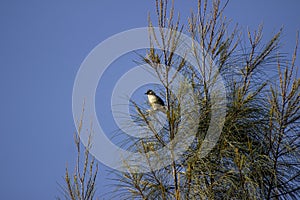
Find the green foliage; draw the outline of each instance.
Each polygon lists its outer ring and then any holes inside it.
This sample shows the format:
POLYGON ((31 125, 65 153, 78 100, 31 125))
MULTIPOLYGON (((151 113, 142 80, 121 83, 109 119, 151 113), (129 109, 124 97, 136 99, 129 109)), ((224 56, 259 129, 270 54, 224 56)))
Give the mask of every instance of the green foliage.
MULTIPOLYGON (((95 161, 95 158, 90 156, 89 151, 91 147, 91 133, 89 137, 88 146, 84 148, 84 151, 81 150, 80 140, 79 137, 81 132, 83 113, 78 126, 78 134, 74 133, 74 141, 76 146, 77 154, 77 158, 73 175, 69 172, 69 168, 67 166, 64 178, 64 185, 60 185, 63 197, 67 200, 90 200, 94 199, 96 188, 96 179, 98 171, 98 165, 95 161)), ((60 200, 62 198, 56 198, 60 200)), ((84 114, 84 107, 83 112, 84 114)))
MULTIPOLYGON (((190 115, 181 111, 182 102, 180 96, 175 96, 169 88, 169 84, 173 81, 174 77, 169 78, 168 74, 172 68, 188 77, 194 92, 197 96, 200 116, 197 125, 197 134, 193 143, 179 160, 175 160, 172 145, 169 150, 173 161, 169 166, 146 173, 138 173, 128 165, 128 173, 113 171, 114 175, 113 181, 114 189, 112 197, 116 199, 221 199, 300 199, 300 92, 300 80, 297 76, 297 68, 295 64, 298 38, 296 44, 295 52, 290 60, 278 53, 280 38, 282 30, 275 34, 264 44, 262 37, 263 29, 260 25, 256 31, 247 31, 248 40, 241 40, 241 33, 236 25, 234 29, 224 15, 224 9, 229 1, 213 0, 198 0, 197 12, 192 12, 185 29, 180 24, 180 20, 174 18, 174 0, 168 9, 168 0, 156 0, 157 25, 161 30, 158 36, 153 31, 154 24, 149 17, 149 31, 152 47, 142 56, 142 61, 155 70, 164 88, 163 92, 167 108, 166 118, 167 122, 159 133, 155 130, 146 110, 136 102, 131 102, 135 110, 135 115, 131 117, 141 126, 148 127, 153 133, 153 137, 147 138, 129 138, 123 141, 129 150, 143 154, 155 151, 164 147, 174 139, 182 122, 182 118, 190 115), (212 104, 210 96, 210 90, 216 78, 211 76, 214 63, 218 68, 220 74, 225 78, 227 94, 227 113, 221 135, 212 151, 205 157, 200 156, 201 148, 212 118, 212 104), (185 59, 174 54, 175 50, 180 47, 180 41, 177 33, 186 31, 191 37, 202 45, 206 51, 199 55, 196 49, 191 47, 199 66, 191 66, 185 59), (271 79, 265 74, 274 72, 275 67, 278 71, 277 80, 271 79), (209 56, 213 62, 205 62, 205 58, 209 56), (154 43, 161 47, 161 50, 154 49, 154 43), (162 28, 173 30, 166 34, 162 28), (209 70, 200 70, 204 67, 209 70)), ((94 159, 89 158, 89 148, 85 149, 83 167, 80 167, 80 148, 78 136, 75 140, 78 156, 75 174, 71 177, 67 167, 65 178, 66 187, 62 187, 66 199, 93 199, 95 191, 95 183, 98 166, 95 170, 94 159)), ((148 157, 149 167, 152 158, 148 157)), ((182 83, 183 92, 186 83, 182 83)))
MULTIPOLYGON (((123 199, 267 199, 295 199, 300 198, 300 166, 299 153, 300 137, 299 133, 300 113, 300 96, 299 87, 300 80, 296 77, 297 70, 295 66, 296 50, 291 62, 278 53, 281 30, 277 33, 264 45, 262 41, 262 25, 255 32, 247 31, 248 41, 242 41, 237 27, 229 31, 230 24, 222 14, 228 2, 222 4, 220 0, 213 0, 210 8, 208 0, 199 0, 197 12, 191 14, 187 30, 191 37, 199 42, 206 51, 201 57, 209 55, 225 79, 227 88, 227 113, 223 130, 216 146, 206 157, 202 158, 199 152, 211 120, 210 88, 212 83, 208 75, 203 71, 197 73, 195 67, 207 66, 209 72, 213 71, 213 63, 206 63, 195 55, 198 60, 199 66, 190 66, 184 58, 180 58, 172 53, 179 46, 178 35, 172 33, 156 35, 151 30, 153 24, 149 17, 150 34, 153 42, 156 42, 163 50, 150 49, 142 60, 155 70, 164 87, 166 103, 168 107, 167 118, 168 123, 162 132, 154 133, 155 137, 148 139, 131 139, 132 144, 131 148, 137 152, 144 153, 162 148, 167 142, 172 141, 177 132, 176 127, 180 126, 180 99, 174 97, 168 86, 169 80, 165 80, 166 76, 172 67, 189 77, 198 98, 200 109, 200 119, 197 137, 181 160, 176 160, 169 166, 162 169, 142 174, 137 174, 128 166, 129 173, 122 173, 116 172, 116 197, 123 199), (278 82, 269 79, 266 75, 273 66, 278 68, 278 82), (161 39, 163 43, 158 43, 157 36, 161 39), (286 66, 282 67, 283 62, 286 66)), ((156 0, 158 27, 182 32, 184 30, 174 18, 174 1, 169 10, 167 0, 156 0)), ((133 102, 136 112, 136 118, 140 119, 141 125, 150 126, 145 110, 133 102)))

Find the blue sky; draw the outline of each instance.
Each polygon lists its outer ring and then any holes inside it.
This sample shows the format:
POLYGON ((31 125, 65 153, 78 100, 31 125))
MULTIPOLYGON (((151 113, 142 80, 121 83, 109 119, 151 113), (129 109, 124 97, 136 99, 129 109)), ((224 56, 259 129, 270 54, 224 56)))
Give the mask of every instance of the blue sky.
MULTIPOLYGON (((113 0, 84 0, 47 1, 29 0, 25 1, 11 0, 1 0, 0 5, 0 88, 1 94, 0 105, 1 109, 0 122, 0 193, 1 199, 53 199, 59 192, 57 182, 61 183, 67 161, 71 165, 75 158, 75 150, 73 142, 73 134, 75 130, 72 115, 72 92, 74 80, 81 63, 91 50, 98 44, 109 36, 133 28, 147 26, 147 13, 154 10, 154 1, 144 0, 117 1, 113 0)), ((230 2, 224 13, 235 23, 239 23, 242 29, 249 27, 253 29, 260 23, 264 22, 264 38, 268 38, 282 26, 284 26, 284 32, 282 39, 284 52, 291 53, 295 41, 296 31, 300 29, 300 19, 299 15, 300 1, 296 0, 283 1, 279 0, 241 0, 230 2)), ((195 5, 195 1, 176 1, 175 6, 181 9, 183 21, 188 16, 191 6, 195 5)), ((108 190, 104 188, 107 177, 104 166, 100 165, 98 196, 108 190)))

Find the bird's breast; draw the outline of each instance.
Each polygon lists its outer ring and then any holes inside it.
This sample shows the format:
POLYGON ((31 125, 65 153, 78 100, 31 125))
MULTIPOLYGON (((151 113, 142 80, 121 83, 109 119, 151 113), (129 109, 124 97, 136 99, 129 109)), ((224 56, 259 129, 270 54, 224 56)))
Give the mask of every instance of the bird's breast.
POLYGON ((156 96, 152 95, 148 95, 148 100, 150 104, 152 104, 156 102, 157 100, 156 96))

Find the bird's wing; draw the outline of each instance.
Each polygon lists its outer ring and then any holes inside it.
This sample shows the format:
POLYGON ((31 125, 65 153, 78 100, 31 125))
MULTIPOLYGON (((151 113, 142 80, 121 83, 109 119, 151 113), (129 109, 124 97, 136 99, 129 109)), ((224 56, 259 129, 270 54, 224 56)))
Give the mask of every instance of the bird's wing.
POLYGON ((163 106, 165 105, 163 100, 158 96, 157 97, 157 103, 163 106))

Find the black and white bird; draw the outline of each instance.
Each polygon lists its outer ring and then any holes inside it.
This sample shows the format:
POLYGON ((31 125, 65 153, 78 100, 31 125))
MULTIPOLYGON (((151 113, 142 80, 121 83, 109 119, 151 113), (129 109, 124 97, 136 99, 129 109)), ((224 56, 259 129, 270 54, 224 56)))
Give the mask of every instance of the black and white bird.
POLYGON ((150 90, 148 90, 145 94, 147 95, 149 103, 154 111, 158 110, 163 112, 166 113, 166 109, 167 110, 163 100, 157 95, 156 95, 154 91, 150 90))

